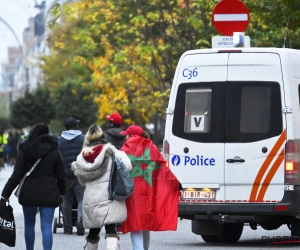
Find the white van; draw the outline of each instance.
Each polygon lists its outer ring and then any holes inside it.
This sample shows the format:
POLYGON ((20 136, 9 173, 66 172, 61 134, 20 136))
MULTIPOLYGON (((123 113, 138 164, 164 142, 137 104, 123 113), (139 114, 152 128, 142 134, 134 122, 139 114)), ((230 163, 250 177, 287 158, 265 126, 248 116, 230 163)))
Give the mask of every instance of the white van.
POLYGON ((175 74, 168 107, 163 152, 169 163, 170 168, 180 181, 184 189, 184 197, 179 206, 179 217, 192 220, 192 232, 201 235, 206 242, 238 242, 245 223, 255 230, 259 226, 267 230, 274 230, 285 224, 290 228, 292 236, 300 236, 300 154, 300 101, 300 51, 282 48, 230 48, 228 49, 211 49, 187 51, 180 58, 175 74))

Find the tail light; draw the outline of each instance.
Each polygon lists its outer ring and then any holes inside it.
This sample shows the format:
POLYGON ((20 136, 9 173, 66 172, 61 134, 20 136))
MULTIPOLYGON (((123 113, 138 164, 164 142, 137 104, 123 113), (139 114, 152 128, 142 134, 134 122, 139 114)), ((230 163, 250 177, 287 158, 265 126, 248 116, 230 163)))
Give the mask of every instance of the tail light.
POLYGON ((163 150, 162 154, 164 159, 168 162, 169 162, 169 144, 167 140, 164 140, 163 143, 163 150))
POLYGON ((298 146, 296 142, 297 141, 289 141, 286 143, 285 150, 285 184, 289 184, 292 185, 297 184, 298 181, 299 183, 298 168, 298 163, 297 165, 298 160, 297 158, 298 146))

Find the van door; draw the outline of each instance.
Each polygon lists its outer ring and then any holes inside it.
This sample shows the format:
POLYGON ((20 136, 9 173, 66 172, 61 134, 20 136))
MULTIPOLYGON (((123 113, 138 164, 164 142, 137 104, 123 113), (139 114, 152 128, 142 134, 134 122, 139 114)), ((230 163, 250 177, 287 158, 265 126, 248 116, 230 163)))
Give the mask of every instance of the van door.
POLYGON ((278 54, 273 53, 235 53, 229 55, 228 70, 228 79, 226 93, 225 136, 225 192, 226 202, 278 202, 283 198, 284 192, 284 148, 286 137, 285 131, 286 127, 285 117, 282 111, 285 105, 284 98, 283 84, 280 58, 278 54))
POLYGON ((197 202, 211 201, 224 202, 224 135, 225 113, 224 105, 225 101, 225 90, 227 74, 227 68, 228 54, 210 53, 212 54, 193 54, 185 56, 179 64, 176 74, 177 78, 174 82, 176 85, 175 91, 170 98, 169 108, 174 109, 174 115, 170 117, 170 124, 171 130, 166 132, 165 136, 169 142, 170 166, 174 174, 178 177, 184 187, 192 192, 186 192, 186 200, 193 200, 197 202))

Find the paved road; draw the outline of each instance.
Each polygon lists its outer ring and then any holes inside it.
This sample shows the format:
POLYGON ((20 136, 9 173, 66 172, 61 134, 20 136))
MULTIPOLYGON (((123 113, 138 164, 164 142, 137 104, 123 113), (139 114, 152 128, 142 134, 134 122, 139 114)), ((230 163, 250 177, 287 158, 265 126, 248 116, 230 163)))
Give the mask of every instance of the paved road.
MULTIPOLYGON (((241 238, 239 242, 235 244, 210 244, 203 242, 200 236, 191 233, 191 225, 189 220, 179 220, 178 225, 178 230, 175 232, 151 232, 151 250, 197 250, 216 249, 220 250, 227 249, 253 249, 257 250, 262 249, 299 249, 300 244, 272 245, 262 244, 261 239, 262 236, 276 237, 277 236, 289 236, 290 232, 285 225, 278 230, 274 231, 266 231, 259 228, 255 231, 251 230, 248 226, 245 227, 241 238)), ((57 232, 54 236, 53 250, 82 250, 85 243, 85 236, 78 236, 74 233, 73 235, 64 235, 62 228, 57 228, 57 232)), ((12 194, 11 199, 11 204, 14 209, 17 237, 15 250, 25 250, 24 229, 22 209, 18 202, 16 197, 12 194)), ((3 187, 12 172, 12 168, 5 168, 0 173, 0 191, 2 192, 3 187)), ((41 242, 41 234, 40 229, 39 216, 37 216, 35 250, 43 250, 41 242)), ((120 244, 122 250, 132 250, 129 234, 121 235, 120 244)), ((104 230, 102 230, 100 235, 101 239, 98 249, 105 250, 104 230)), ((0 250, 12 249, 0 243, 0 250)), ((58 210, 57 208, 55 216, 58 217, 58 210)))

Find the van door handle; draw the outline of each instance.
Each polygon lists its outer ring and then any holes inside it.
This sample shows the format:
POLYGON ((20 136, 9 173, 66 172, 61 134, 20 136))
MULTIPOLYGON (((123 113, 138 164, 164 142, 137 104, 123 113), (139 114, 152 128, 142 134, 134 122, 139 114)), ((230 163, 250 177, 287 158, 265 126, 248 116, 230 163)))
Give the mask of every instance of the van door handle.
POLYGON ((231 163, 239 162, 242 163, 246 161, 243 159, 227 159, 226 162, 231 163))

